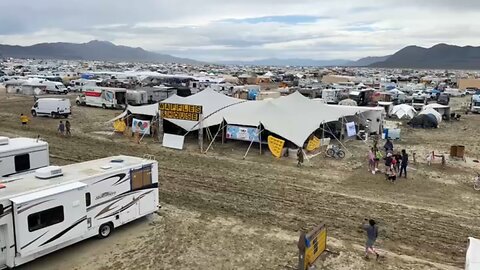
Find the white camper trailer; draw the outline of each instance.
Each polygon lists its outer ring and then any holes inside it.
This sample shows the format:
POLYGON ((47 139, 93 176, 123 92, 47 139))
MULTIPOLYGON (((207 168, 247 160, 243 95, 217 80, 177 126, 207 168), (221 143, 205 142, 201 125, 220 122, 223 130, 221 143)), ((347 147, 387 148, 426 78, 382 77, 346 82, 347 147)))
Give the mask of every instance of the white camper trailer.
POLYGON ((48 143, 40 140, 29 138, 14 138, 0 137, 0 177, 3 177, 44 167, 49 165, 49 154, 48 143))
POLYGON ((117 156, 59 167, 55 166, 46 167, 12 180, 7 179, 3 181, 0 193, 0 268, 15 267, 80 241, 97 235, 101 238, 108 237, 115 228, 146 215, 153 213, 158 210, 158 162, 151 160, 126 156, 117 156))

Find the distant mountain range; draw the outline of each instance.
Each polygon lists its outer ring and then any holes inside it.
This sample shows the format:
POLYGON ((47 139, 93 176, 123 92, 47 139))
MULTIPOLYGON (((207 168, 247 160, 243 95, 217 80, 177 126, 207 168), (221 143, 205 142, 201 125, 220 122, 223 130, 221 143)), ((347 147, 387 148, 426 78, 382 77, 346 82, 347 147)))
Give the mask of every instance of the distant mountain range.
POLYGON ((371 64, 372 67, 393 68, 414 68, 437 69, 480 69, 480 47, 466 46, 462 47, 458 46, 443 44, 438 44, 430 48, 426 48, 415 46, 409 46, 402 49, 386 59, 386 60, 371 64))
POLYGON ((342 59, 326 60, 302 59, 282 59, 272 58, 264 59, 249 61, 229 61, 219 62, 219 64, 232 65, 257 66, 313 66, 318 67, 341 66, 356 66, 354 67, 368 66, 374 63, 379 62, 385 61, 389 56, 381 56, 379 57, 367 57, 354 61, 342 59))
POLYGON ((219 64, 230 65, 258 66, 320 66, 343 66, 350 62, 350 60, 344 60, 340 59, 332 60, 325 60, 303 59, 286 59, 270 58, 265 59, 256 60, 248 61, 227 61, 219 62, 219 64))
POLYGON ((175 57, 174 56, 147 51, 141 48, 136 48, 124 46, 118 46, 110 42, 93 40, 87 43, 75 44, 77 43, 65 43, 61 42, 55 43, 42 43, 30 46, 0 45, 0 57, 28 58, 45 59, 81 60, 119 61, 120 62, 124 61, 133 62, 153 62, 176 63, 185 63, 189 64, 198 63, 197 61, 190 59, 175 57))
MULTIPOLYGON (((480 47, 467 46, 463 47, 444 44, 439 44, 429 48, 410 46, 404 48, 392 55, 377 57, 367 57, 354 61, 342 59, 326 60, 302 59, 282 59, 272 58, 250 61, 230 61, 220 62, 217 64, 236 65, 267 66, 315 66, 319 67, 334 66, 353 66, 358 67, 363 66, 389 68, 415 68, 438 69, 480 69, 480 47)), ((154 62, 175 63, 196 64, 201 62, 195 60, 147 51, 143 49, 117 45, 110 42, 93 40, 87 43, 42 43, 30 46, 0 45, 0 57, 78 60, 93 60, 127 62, 154 62)))

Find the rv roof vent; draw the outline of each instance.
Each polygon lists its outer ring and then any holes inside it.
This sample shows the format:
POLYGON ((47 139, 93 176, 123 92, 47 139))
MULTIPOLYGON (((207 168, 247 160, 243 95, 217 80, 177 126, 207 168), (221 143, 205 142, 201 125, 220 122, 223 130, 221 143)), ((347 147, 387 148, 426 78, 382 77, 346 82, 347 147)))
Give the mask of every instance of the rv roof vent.
POLYGON ((0 136, 0 145, 7 145, 9 142, 9 138, 7 137, 0 136))
POLYGON ((36 170, 35 172, 35 176, 40 179, 49 179, 63 175, 62 168, 58 166, 50 166, 42 168, 36 170))
POLYGON ((110 163, 122 163, 125 161, 121 159, 114 159, 110 161, 112 162, 110 163))

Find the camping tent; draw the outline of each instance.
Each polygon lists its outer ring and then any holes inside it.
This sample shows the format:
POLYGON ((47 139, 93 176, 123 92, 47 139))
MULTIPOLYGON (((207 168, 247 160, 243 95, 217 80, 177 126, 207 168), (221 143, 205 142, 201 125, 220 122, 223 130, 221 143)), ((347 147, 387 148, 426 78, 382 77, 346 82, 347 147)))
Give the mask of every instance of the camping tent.
POLYGON ((438 122, 435 116, 435 115, 426 113, 428 114, 420 114, 416 116, 408 122, 409 125, 415 128, 437 128, 438 126, 438 122))
POLYGON ((356 106, 358 105, 356 101, 352 99, 343 99, 345 100, 341 100, 338 104, 338 105, 345 106, 356 106))
POLYGON ((411 119, 416 115, 416 110, 411 106, 404 104, 400 104, 402 105, 398 105, 394 106, 391 112, 392 115, 395 115, 400 119, 404 118, 411 119))
POLYGON ((434 115, 437 120, 437 121, 439 124, 442 120, 442 115, 437 111, 429 107, 425 108, 427 109, 422 110, 419 114, 430 114, 434 115))
POLYGON ((469 237, 469 244, 466 255, 466 259, 465 270, 475 270, 480 269, 480 240, 476 239, 472 237, 469 237))

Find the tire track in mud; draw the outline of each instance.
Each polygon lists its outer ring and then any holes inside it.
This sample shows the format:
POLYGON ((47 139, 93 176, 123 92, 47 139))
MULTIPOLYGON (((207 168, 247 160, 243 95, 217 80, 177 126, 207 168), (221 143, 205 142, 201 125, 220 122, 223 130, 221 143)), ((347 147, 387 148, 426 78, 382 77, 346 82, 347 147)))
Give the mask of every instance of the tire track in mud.
MULTIPOLYGON (((57 138, 54 133, 45 131, 44 135, 47 141, 51 142, 50 151, 56 158, 81 161, 119 154, 128 154, 140 156, 146 153, 155 155, 160 165, 160 190, 161 202, 189 207, 198 211, 239 217, 250 222, 264 225, 275 226, 294 232, 302 228, 308 228, 320 221, 326 222, 332 235, 337 238, 363 244, 363 233, 357 228, 366 216, 375 216, 379 221, 381 228, 380 245, 393 252, 457 266, 462 266, 467 237, 471 235, 480 235, 480 229, 477 229, 478 220, 452 216, 436 212, 383 202, 373 202, 372 200, 309 188, 309 182, 319 182, 309 174, 296 170, 280 170, 282 175, 277 175, 276 170, 262 170, 262 165, 251 162, 238 165, 235 160, 218 159, 186 152, 165 151, 139 147, 125 142, 121 144, 79 136, 66 139, 57 138)), ((31 135, 32 131, 20 131, 12 128, 11 132, 31 135)))
MULTIPOLYGON (((210 176, 208 181, 204 175, 198 174, 188 179, 188 173, 182 175, 180 171, 175 172, 166 176, 172 180, 165 185, 169 186, 161 193, 165 200, 172 199, 169 203, 176 203, 180 200, 197 208, 211 208, 228 213, 232 212, 243 218, 251 215, 265 223, 293 231, 309 224, 309 215, 314 220, 326 220, 332 234, 340 238, 355 241, 363 241, 363 236, 358 231, 358 223, 364 220, 362 213, 369 212, 372 202, 337 194, 330 194, 320 191, 314 192, 286 186, 286 197, 280 196, 266 196, 264 192, 250 188, 245 180, 232 182, 228 185, 223 184, 226 178, 210 176), (258 209, 257 201, 261 201, 263 205, 267 205, 276 211, 265 211, 258 209), (314 205, 306 204, 302 197, 315 197, 318 204, 314 205), (178 185, 182 178, 189 181, 178 185), (215 207, 221 201, 221 207, 215 207), (236 205, 236 200, 243 203, 236 205), (288 220, 284 217, 295 217, 288 220), (184 197, 185 192, 190 195, 184 197)), ((466 237, 474 233, 479 234, 480 230, 475 229, 475 220, 449 216, 421 209, 412 209, 407 207, 378 202, 373 204, 376 209, 375 213, 384 228, 384 245, 388 246, 390 250, 412 256, 418 256, 447 264, 462 265, 466 237), (410 247, 414 250, 400 248, 399 246, 410 247), (462 222, 470 226, 461 226, 462 222)))

